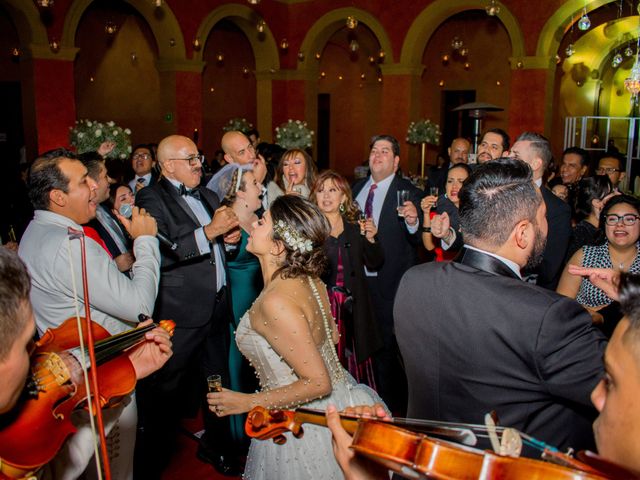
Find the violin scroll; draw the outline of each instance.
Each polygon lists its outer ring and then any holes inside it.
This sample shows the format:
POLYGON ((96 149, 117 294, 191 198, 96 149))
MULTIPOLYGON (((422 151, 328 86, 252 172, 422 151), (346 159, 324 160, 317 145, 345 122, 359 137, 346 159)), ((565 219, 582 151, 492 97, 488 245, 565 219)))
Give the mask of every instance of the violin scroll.
POLYGON ((279 410, 269 410, 263 407, 258 406, 251 410, 248 415, 245 424, 245 432, 251 438, 256 438, 261 440, 272 439, 277 444, 281 445, 287 442, 284 433, 290 432, 297 438, 301 438, 304 432, 301 423, 295 419, 295 412, 279 410))

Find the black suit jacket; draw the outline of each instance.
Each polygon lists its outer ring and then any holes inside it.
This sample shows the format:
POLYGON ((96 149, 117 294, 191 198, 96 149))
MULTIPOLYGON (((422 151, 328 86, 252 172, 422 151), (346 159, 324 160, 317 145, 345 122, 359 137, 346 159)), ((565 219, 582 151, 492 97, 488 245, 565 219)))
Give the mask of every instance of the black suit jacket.
POLYGON ((408 417, 481 424, 485 413, 495 410, 502 425, 516 428, 550 444, 560 447, 593 448, 591 424, 597 413, 590 403, 590 393, 603 375, 602 357, 606 343, 603 336, 593 328, 590 315, 575 301, 551 291, 520 281, 503 263, 484 253, 471 252, 465 247, 458 258, 469 256, 466 260, 425 264, 411 268, 402 279, 395 302, 394 312, 397 340, 404 360, 409 386, 408 417))
MULTIPOLYGON (((191 328, 204 325, 211 320, 214 308, 217 289, 216 284, 216 268, 224 268, 224 265, 216 265, 213 250, 205 255, 200 255, 195 238, 194 233, 201 226, 197 218, 192 212, 185 199, 179 195, 177 190, 167 179, 163 178, 155 185, 141 189, 136 196, 136 205, 145 209, 156 219, 159 230, 179 246, 174 252, 161 243, 162 256, 160 285, 154 316, 160 319, 174 319, 179 326, 191 328)), ((219 200, 215 193, 203 187, 197 187, 201 195, 202 202, 212 215, 219 206, 219 200)))
POLYGON ((571 235, 571 210, 568 204, 562 201, 547 188, 543 186, 540 190, 547 209, 546 216, 548 227, 547 243, 543 255, 542 262, 535 271, 538 275, 536 284, 540 286, 555 291, 564 267, 564 263, 571 235))
MULTIPOLYGON (((398 285, 403 274, 412 266, 418 263, 417 246, 422 244, 421 239, 420 222, 416 233, 412 234, 408 232, 403 218, 397 215, 397 190, 406 190, 410 191, 410 199, 418 209, 418 219, 421 223, 420 202, 423 193, 408 180, 396 175, 392 181, 384 201, 378 223, 378 238, 383 250, 385 258, 384 264, 378 271, 378 281, 387 300, 393 301, 398 285)), ((369 179, 358 180, 353 186, 353 195, 355 199, 369 179)))
MULTIPOLYGON (((104 242, 113 259, 126 252, 121 252, 111 234, 96 217, 87 224, 91 227, 95 229, 100 237, 104 242)), ((132 250, 133 244, 129 235, 124 228, 120 224, 116 217, 107 209, 107 212, 115 221, 122 234, 121 240, 123 240, 128 251, 132 250)))

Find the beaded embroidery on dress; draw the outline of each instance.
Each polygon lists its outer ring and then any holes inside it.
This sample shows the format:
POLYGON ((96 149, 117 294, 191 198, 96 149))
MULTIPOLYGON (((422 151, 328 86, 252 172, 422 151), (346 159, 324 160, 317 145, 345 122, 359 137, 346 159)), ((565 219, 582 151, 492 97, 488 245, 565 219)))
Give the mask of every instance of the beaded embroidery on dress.
MULTIPOLYGON (((300 439, 295 438, 289 433, 285 434, 288 441, 283 445, 278 445, 271 441, 252 440, 247 462, 244 478, 250 480, 263 480, 342 479, 343 476, 334 458, 329 429, 312 425, 304 425, 304 436, 300 439)), ((366 385, 358 384, 339 362, 331 334, 331 328, 328 317, 330 311, 324 283, 307 278, 308 287, 300 291, 312 291, 312 296, 302 297, 299 301, 310 302, 318 314, 308 321, 311 330, 322 328, 324 332, 324 339, 318 349, 331 379, 332 392, 323 398, 288 406, 292 409, 301 406, 324 410, 330 402, 340 410, 349 406, 378 403, 382 403, 380 397, 366 385)), ((289 385, 299 380, 294 371, 277 353, 265 338, 252 328, 250 315, 254 312, 252 307, 242 318, 236 332, 236 342, 242 354, 246 356, 256 370, 262 391, 271 390, 289 385)))

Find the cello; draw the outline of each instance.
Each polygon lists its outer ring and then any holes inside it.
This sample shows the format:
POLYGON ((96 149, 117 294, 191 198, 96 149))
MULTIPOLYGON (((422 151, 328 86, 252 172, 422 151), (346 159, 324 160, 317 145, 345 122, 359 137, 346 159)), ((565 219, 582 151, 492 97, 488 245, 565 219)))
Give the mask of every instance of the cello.
MULTIPOLYGON (((347 432, 353 435, 352 449, 358 454, 377 462, 386 468, 407 478, 423 478, 476 480, 503 479, 600 480, 609 479, 633 479, 634 475, 619 467, 604 463, 589 462, 600 467, 595 467, 559 453, 548 452, 558 463, 501 455, 488 451, 483 451, 437 439, 399 427, 391 421, 369 419, 355 416, 340 415, 341 423, 347 432)), ((294 411, 268 410, 262 407, 256 407, 249 412, 245 425, 247 435, 261 440, 272 439, 279 444, 286 442, 285 432, 291 432, 296 439, 303 435, 302 423, 327 426, 324 412, 303 408, 294 411)), ((447 423, 429 422, 442 428, 447 428, 447 423)))
MULTIPOLYGON (((0 424, 0 479, 29 477, 42 466, 51 461, 68 437, 77 430, 71 422, 71 413, 80 408, 88 409, 91 401, 94 411, 118 405, 122 398, 134 390, 136 383, 136 372, 127 354, 128 349, 145 341, 145 334, 159 326, 154 323, 110 336, 106 329, 95 322, 91 322, 92 336, 97 339, 94 346, 99 384, 99 396, 95 399, 87 386, 80 361, 82 355, 76 317, 64 321, 58 328, 47 330, 36 344, 31 357, 31 375, 25 387, 25 399, 10 412, 4 415, 0 424)), ((158 324, 172 336, 175 325, 170 319, 158 324)), ((82 336, 88 335, 86 323, 82 322, 82 336)))

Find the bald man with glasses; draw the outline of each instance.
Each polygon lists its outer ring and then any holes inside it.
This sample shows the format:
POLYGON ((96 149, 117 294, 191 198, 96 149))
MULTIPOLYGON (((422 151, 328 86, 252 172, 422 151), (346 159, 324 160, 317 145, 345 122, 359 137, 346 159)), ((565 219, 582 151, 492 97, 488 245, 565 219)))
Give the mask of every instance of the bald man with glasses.
MULTIPOLYGON (((196 146, 188 137, 173 135, 162 140, 157 148, 162 177, 156 185, 143 189, 137 194, 136 202, 156 219, 160 231, 178 246, 175 251, 163 245, 159 293, 155 306, 156 318, 173 319, 176 324, 174 347, 174 356, 161 371, 141 384, 138 391, 141 430, 137 454, 137 462, 145 478, 160 478, 163 465, 170 458, 181 413, 195 414, 199 402, 204 402, 206 390, 206 377, 220 373, 225 387, 228 383, 229 311, 225 273, 225 244, 236 243, 240 240, 239 222, 232 209, 220 205, 220 199, 212 191, 200 186, 203 159, 196 146), (158 465, 157 471, 149 471, 149 465, 158 465)), ((203 413, 205 424, 205 433, 201 439, 202 454, 220 471, 226 473, 233 470, 233 465, 229 465, 229 420, 217 418, 206 409, 203 413)))

